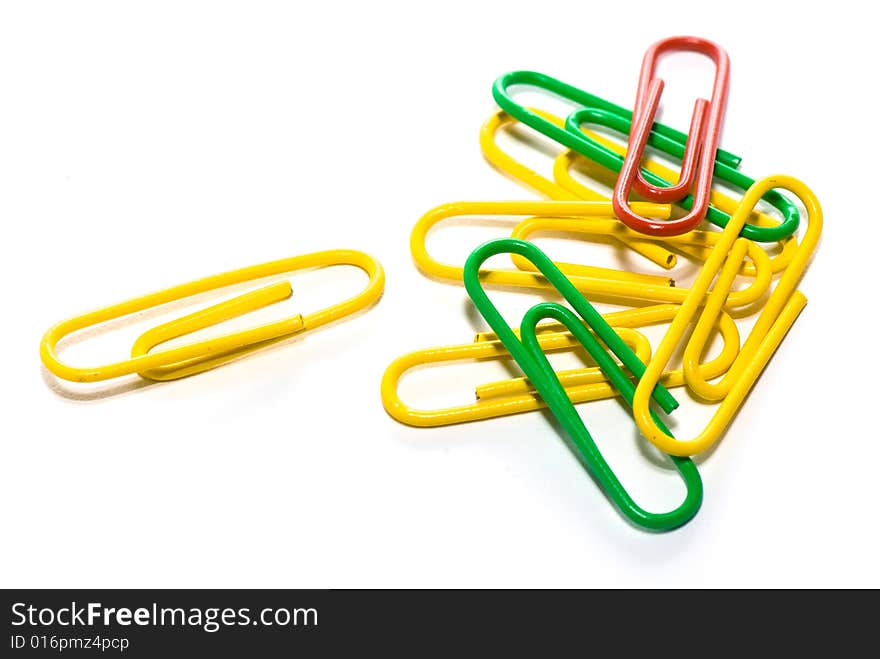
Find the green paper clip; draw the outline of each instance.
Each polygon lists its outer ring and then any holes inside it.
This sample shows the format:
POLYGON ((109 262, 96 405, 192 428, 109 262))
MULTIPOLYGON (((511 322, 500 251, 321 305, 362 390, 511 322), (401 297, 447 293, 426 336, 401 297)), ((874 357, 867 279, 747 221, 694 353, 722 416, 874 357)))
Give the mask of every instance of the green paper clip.
MULTIPOLYGON (((684 524, 694 517, 702 502, 702 482, 695 464, 688 458, 669 456, 687 486, 685 499, 676 509, 665 513, 650 513, 639 506, 628 493, 601 454, 540 346, 536 334, 536 326, 542 319, 551 318, 561 322, 583 346, 627 403, 631 407, 636 387, 623 370, 587 328, 591 329, 632 374, 640 378, 646 367, 586 299, 576 289, 546 255, 534 243, 508 238, 491 241, 475 249, 468 258, 464 267, 464 283, 470 298, 567 433, 572 448, 623 515, 635 525, 650 530, 671 530, 684 524), (480 281, 480 267, 488 258, 501 253, 517 254, 529 260, 575 310, 580 319, 569 309, 557 303, 539 303, 526 312, 518 337, 489 298, 480 281)), ((667 413, 679 405, 667 390, 658 385, 652 395, 656 401, 667 413)), ((666 428, 655 414, 657 426, 666 428)))

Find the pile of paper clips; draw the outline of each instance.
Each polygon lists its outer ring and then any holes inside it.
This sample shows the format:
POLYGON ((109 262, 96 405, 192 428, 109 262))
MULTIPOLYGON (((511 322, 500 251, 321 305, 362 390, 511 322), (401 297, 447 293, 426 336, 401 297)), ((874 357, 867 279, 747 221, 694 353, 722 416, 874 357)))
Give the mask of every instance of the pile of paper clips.
POLYGON ((796 287, 818 242, 823 217, 815 195, 797 179, 780 175, 755 181, 739 171, 740 158, 717 147, 728 87, 729 65, 727 53, 715 43, 696 37, 673 37, 654 44, 644 55, 634 113, 544 74, 526 71, 507 73, 494 82, 493 95, 501 109, 485 123, 479 137, 485 158, 498 170, 549 199, 544 201, 450 203, 431 210, 418 221, 411 235, 411 253, 422 272, 432 277, 461 283, 494 333, 480 333, 472 343, 432 348, 404 355, 389 365, 381 383, 385 409, 401 423, 424 427, 448 425, 549 408, 598 483, 627 519, 645 529, 668 530, 692 520, 702 502, 702 480, 691 457, 717 443, 807 300, 796 287), (632 499, 601 454, 573 404, 613 397, 624 398, 642 435, 670 457, 687 486, 685 500, 672 512, 650 513, 632 499), (415 366, 461 360, 513 359, 526 376, 476 387, 476 402, 446 409, 420 410, 404 405, 397 393, 399 378, 415 366), (675 288, 670 279, 587 265, 554 262, 525 238, 540 233, 610 237, 663 268, 673 268, 680 254, 703 264, 691 288, 675 288), (688 136, 654 121, 664 83, 654 75, 658 56, 678 49, 710 56, 717 68, 711 100, 697 100, 688 136), (466 216, 523 217, 510 236, 477 247, 463 266, 439 262, 428 253, 424 242, 430 229, 445 219, 466 216), (565 147, 555 159, 551 181, 499 150, 494 136, 519 122, 565 147), (667 415, 679 405, 668 389, 685 385, 698 399, 719 405, 703 431, 689 439, 675 438, 651 406, 651 400, 667 415), (486 294, 484 285, 555 289, 572 307, 546 302, 535 305, 525 315, 518 330, 511 328, 486 294), (509 90, 514 86, 536 89, 562 98, 578 106, 564 119, 518 104, 509 90), (597 366, 555 373, 545 353, 580 348, 586 351, 597 366), (760 313, 743 345, 731 312, 743 313, 759 307, 760 313), (652 357, 650 344, 638 328, 666 322, 671 324, 652 357), (682 162, 679 175, 644 156, 647 146, 682 162), (574 179, 573 168, 614 189, 610 200, 574 179), (587 300, 592 297, 628 306, 632 309, 600 315, 587 300), (509 252, 517 269, 483 269, 489 257, 509 252), (713 177, 744 192, 739 202, 712 189, 713 177), (799 245, 794 235, 802 220, 797 206, 781 189, 797 197, 806 211, 807 224, 799 245), (629 137, 626 149, 590 129, 597 126, 629 137), (718 333, 724 347, 714 359, 702 362, 709 340, 718 333), (684 347, 681 368, 666 370, 679 345, 684 347), (738 275, 750 280, 746 288, 733 288, 738 275), (757 210, 761 206, 778 214, 778 218, 757 210), (698 228, 704 220, 720 229, 698 228), (644 201, 631 201, 634 192, 644 201))
MULTIPOLYGON (((549 407, 591 473, 625 517, 641 528, 664 530, 683 525, 695 515, 702 502, 702 481, 691 457, 718 441, 807 300, 796 287, 818 242, 823 217, 817 199, 803 183, 789 176, 772 176, 756 182, 738 170, 741 158, 717 147, 727 93, 729 65, 725 50, 703 38, 675 37, 658 42, 646 52, 633 113, 599 97, 540 73, 517 71, 499 77, 492 90, 500 109, 484 125, 479 139, 486 158, 497 169, 548 199, 516 202, 463 202, 444 205, 427 212, 412 230, 411 251, 420 270, 435 278, 464 283, 467 293, 494 333, 478 333, 475 342, 413 352, 394 360, 383 375, 381 391, 385 409, 400 422, 424 428, 486 419, 549 407), (687 487, 686 499, 672 512, 649 513, 630 497, 595 445, 573 404, 615 397, 624 398, 642 435, 672 458, 687 487), (412 367, 440 362, 513 358, 525 376, 478 386, 474 403, 445 409, 417 410, 403 403, 397 393, 399 379, 412 367), (672 268, 680 255, 703 264, 691 288, 677 288, 669 278, 580 264, 555 263, 526 238, 541 232, 612 239, 663 268, 672 268), (716 74, 711 101, 697 100, 688 135, 654 121, 664 83, 654 75, 657 57, 672 50, 696 51, 715 60, 716 74), (439 262, 425 250, 428 231, 443 220, 460 216, 522 217, 511 236, 476 247, 463 266, 439 262), (495 135, 520 123, 564 146, 555 160, 552 181, 519 162, 496 146, 495 135), (679 405, 668 389, 684 386, 717 409, 704 430, 689 440, 674 438, 651 403, 668 415, 679 405), (512 329, 486 295, 485 285, 556 290, 571 306, 540 302, 526 313, 518 330, 512 329), (518 104, 510 92, 513 86, 533 88, 563 98, 577 107, 565 119, 518 104), (554 372, 545 353, 585 349, 597 366, 554 372), (759 308, 760 313, 743 344, 732 316, 759 308), (670 325, 655 352, 639 328, 662 323, 670 325), (678 174, 644 156, 648 146, 682 163, 678 174), (614 190, 610 200, 576 180, 573 169, 614 190), (515 269, 483 269, 488 257, 510 253, 515 269), (587 298, 613 302, 630 308, 602 316, 587 298), (712 189, 714 179, 744 192, 739 202, 712 189), (626 148, 594 131, 596 126, 629 137, 626 148), (716 357, 702 362, 710 341, 720 335, 724 347, 716 357), (802 220, 798 205, 780 189, 798 198, 808 220, 799 244, 795 236, 802 220), (684 348, 680 369, 667 368, 678 347, 684 348), (750 281, 744 289, 735 287, 738 275, 750 281)), ((371 306, 382 295, 385 274, 376 259, 355 250, 328 250, 240 269, 194 281, 61 321, 46 332, 39 351, 46 368, 59 377, 76 382, 94 382, 134 374, 154 381, 192 376, 371 306), (74 367, 58 359, 58 343, 70 334, 181 299, 295 271, 338 265, 356 266, 366 272, 369 282, 360 294, 322 310, 157 351, 157 347, 288 298, 292 294, 289 281, 277 281, 149 329, 133 342, 130 358, 93 367, 74 367)))

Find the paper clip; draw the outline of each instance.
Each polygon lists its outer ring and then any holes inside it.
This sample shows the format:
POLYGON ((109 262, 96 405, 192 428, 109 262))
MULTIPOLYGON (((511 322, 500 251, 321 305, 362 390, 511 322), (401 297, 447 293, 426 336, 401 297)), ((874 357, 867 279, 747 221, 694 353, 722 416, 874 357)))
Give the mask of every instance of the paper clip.
POLYGON ((817 198, 805 184, 790 176, 778 175, 763 179, 750 188, 719 239, 712 254, 700 271, 679 311, 668 329, 636 390, 633 406, 634 419, 644 436, 662 451, 679 456, 694 455, 707 449, 720 438, 807 301, 805 297, 796 287, 818 242, 822 226, 822 211, 817 198), (706 328, 714 324, 714 316, 722 306, 750 241, 736 237, 746 218, 764 193, 773 188, 784 188, 799 197, 807 210, 808 226, 796 254, 781 276, 725 380, 716 385, 707 384, 694 370, 694 360, 702 350, 706 328), (693 332, 685 361, 685 379, 709 399, 724 398, 703 431, 691 440, 677 440, 655 423, 649 405, 652 390, 695 315, 702 306, 703 311, 693 332), (717 273, 718 279, 707 298, 707 292, 717 273))
POLYGON ((279 260, 227 272, 186 283, 62 321, 48 330, 41 341, 40 355, 47 369, 58 377, 75 382, 96 382, 135 373, 152 380, 174 379, 205 371, 277 342, 337 320, 369 306, 380 297, 384 287, 384 271, 377 261, 362 252, 350 250, 329 250, 279 260), (292 295, 289 281, 276 282, 149 330, 136 341, 130 359, 89 368, 71 366, 60 361, 57 355, 57 343, 69 334, 102 323, 181 299, 257 279, 305 269, 329 267, 338 265, 357 266, 369 276, 369 283, 355 296, 316 312, 292 317, 217 337, 157 352, 149 352, 155 346, 283 300, 292 295))
MULTIPOLYGON (((499 77, 493 85, 493 96, 500 107, 516 119, 548 137, 613 171, 618 172, 622 169, 624 157, 592 139, 581 130, 580 125, 586 122, 596 123, 628 135, 631 127, 630 113, 593 95, 544 74, 526 71, 514 71, 499 77), (584 106, 567 116, 564 130, 514 100, 509 90, 514 85, 531 86, 584 106)), ((783 213, 783 222, 777 226, 755 226, 747 223, 742 230, 742 236, 758 242, 775 242, 790 236, 797 230, 799 219, 796 207, 777 191, 770 191, 764 199, 783 213)), ((684 153, 686 136, 662 124, 655 123, 648 136, 648 144, 679 159, 684 153)), ((737 170, 740 159, 718 148, 715 160, 715 177, 744 190, 748 189, 755 181, 737 170)), ((724 227, 731 217, 719 209, 709 206, 705 218, 716 226, 724 227)), ((657 185, 669 184, 653 172, 643 172, 646 179, 657 185)), ((687 210, 693 207, 694 199, 691 194, 676 203, 687 210)))
MULTIPOLYGON (((685 482, 687 493, 683 502, 675 509, 666 513, 650 513, 639 506, 624 488, 598 449, 541 348, 535 328, 542 319, 551 318, 565 326, 590 354, 627 403, 631 404, 635 387, 626 374, 582 322, 586 323, 637 378, 644 372, 644 366, 591 305, 572 285, 543 252, 531 243, 508 238, 489 242, 475 249, 465 263, 465 287, 472 301, 528 378, 568 435, 578 455, 606 493, 628 520, 640 527, 653 530, 669 530, 680 526, 696 515, 702 500, 702 483, 696 467, 690 459, 672 458, 674 465, 685 482), (514 252, 529 260, 572 306, 580 318, 567 308, 557 303, 539 303, 527 311, 518 337, 506 322, 487 295, 480 280, 480 267, 485 260, 497 254, 514 252)), ((654 389, 655 401, 664 390, 654 389)))
MULTIPOLYGON (((598 217, 613 218, 613 208, 609 202, 557 201, 489 201, 485 202, 456 202, 442 205, 430 210, 417 221, 411 233, 410 245, 414 260, 422 273, 439 278, 462 281, 463 270, 461 266, 440 263, 427 252, 426 240, 429 231, 440 222, 451 218, 470 215, 503 218, 534 215, 543 216, 568 216, 581 218, 598 217)), ((673 287, 674 283, 671 278, 587 265, 581 266, 580 275, 572 280, 583 290, 598 293, 604 291, 611 295, 631 296, 636 294, 646 286, 648 291, 673 287)), ((537 288, 551 288, 543 278, 530 273, 513 270, 494 270, 490 276, 493 282, 502 285, 537 288)), ((647 204, 643 207, 657 214, 668 213, 669 206, 647 204)), ((605 234, 609 236, 622 235, 627 229, 622 226, 620 231, 613 229, 605 234)), ((668 301, 659 293, 661 301, 668 301)), ((593 235, 603 235, 598 231, 593 235)))
MULTIPOLYGON (((440 409, 418 409, 405 404, 398 393, 399 382, 408 371, 424 366, 434 366, 466 360, 483 361, 509 359, 511 355, 492 332, 479 332, 472 343, 424 349, 400 356, 389 364, 382 378, 381 395, 385 410, 399 422, 416 427, 436 427, 489 419, 543 409, 546 405, 527 378, 516 378, 476 385, 474 402, 440 409)), ((635 329, 672 320, 680 305, 660 304, 603 314, 604 319, 633 351, 641 362, 646 363, 651 359, 651 347, 646 337, 635 329)), ((573 404, 612 398, 619 394, 598 367, 579 368, 556 372, 573 404)), ((716 357, 699 366, 701 376, 707 380, 715 378, 726 372, 738 354, 740 342, 737 326, 728 314, 722 310, 716 324, 724 346, 716 357)), ((545 352, 570 351, 580 346, 576 339, 557 324, 543 324, 538 327, 538 342, 545 352)), ((685 385, 682 368, 663 373, 661 382, 667 389, 685 385)))
POLYGON ((693 229, 704 219, 708 210, 715 156, 725 107, 729 80, 729 58, 723 48, 713 42, 699 37, 681 36, 665 39, 653 44, 644 56, 639 82, 634 114, 624 163, 614 189, 613 199, 615 211, 619 219, 632 228, 647 235, 664 236, 678 235, 693 229), (641 161, 656 114, 665 81, 655 77, 657 57, 669 51, 689 51, 704 54, 714 61, 716 69, 711 101, 700 99, 696 101, 677 183, 658 187, 641 176, 641 161), (693 188, 694 201, 688 214, 681 218, 661 223, 647 219, 637 214, 630 208, 628 199, 633 188, 646 199, 659 203, 672 203, 680 200, 693 188))
MULTIPOLYGON (((418 220, 411 233, 410 246, 416 265, 424 274, 444 280, 463 281, 464 270, 461 266, 440 262, 428 253, 426 245, 427 234, 433 226, 446 219, 464 215, 493 216, 535 216, 520 225, 529 230, 537 223, 549 222, 562 230, 588 235, 618 236, 624 238, 641 235, 614 219, 601 219, 612 217, 610 202, 595 202, 538 201, 534 202, 460 202, 442 205, 429 211, 418 220)), ((683 303, 690 289, 675 287, 671 279, 656 280, 654 276, 625 273, 614 278, 596 274, 592 266, 562 264, 569 272, 569 281, 581 292, 604 300, 629 303, 635 300, 659 303, 683 303)), ((747 288, 731 292, 725 303, 725 309, 746 306, 760 299, 769 286, 771 279, 768 254, 751 242, 747 253, 756 271, 755 279, 747 288)), ((481 274, 484 284, 541 289, 555 288, 544 277, 532 271, 497 269, 486 269, 481 274)), ((692 232, 672 237, 665 240, 705 248, 712 247, 719 232, 692 232)))

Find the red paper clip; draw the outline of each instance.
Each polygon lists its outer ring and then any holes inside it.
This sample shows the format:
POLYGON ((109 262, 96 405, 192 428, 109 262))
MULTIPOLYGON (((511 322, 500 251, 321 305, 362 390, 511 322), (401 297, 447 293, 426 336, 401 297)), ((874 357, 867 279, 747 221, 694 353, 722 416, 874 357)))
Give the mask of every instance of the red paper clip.
POLYGON ((695 228, 704 218, 708 209, 716 151, 726 100, 729 78, 729 59, 725 50, 713 42, 698 37, 678 36, 661 40, 650 47, 644 56, 627 152, 614 190, 613 205, 617 217, 629 227, 644 234, 655 236, 671 236, 683 234, 695 228), (678 50, 702 53, 714 61, 716 69, 711 102, 701 98, 696 100, 678 182, 667 187, 658 187, 647 182, 642 176, 640 164, 656 114, 664 84, 663 80, 654 76, 657 58, 665 52, 678 50), (632 188, 647 200, 658 203, 673 203, 682 200, 693 186, 694 202, 686 217, 668 221, 657 221, 639 216, 630 209, 628 201, 632 188))

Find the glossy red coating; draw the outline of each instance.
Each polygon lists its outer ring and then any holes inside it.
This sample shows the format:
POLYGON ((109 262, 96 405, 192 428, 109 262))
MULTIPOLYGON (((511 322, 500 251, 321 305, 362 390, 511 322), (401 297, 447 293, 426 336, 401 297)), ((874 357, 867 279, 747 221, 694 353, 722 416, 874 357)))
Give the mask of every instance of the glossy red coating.
POLYGON ((697 37, 679 36, 661 40, 650 47, 644 56, 626 157, 616 184, 612 200, 617 217, 632 229, 648 235, 659 236, 679 235, 695 228, 704 218, 708 209, 714 162, 726 102, 729 79, 729 58, 723 48, 711 41, 697 37), (663 80, 655 77, 656 64, 660 55, 671 51, 687 51, 700 53, 711 58, 716 68, 711 101, 699 98, 695 104, 678 183, 665 187, 658 187, 646 181, 641 173, 640 164, 656 114, 664 84, 663 80), (674 203, 686 197, 693 187, 694 204, 686 216, 676 220, 658 221, 639 216, 630 209, 628 199, 633 189, 646 199, 658 203, 674 203))

